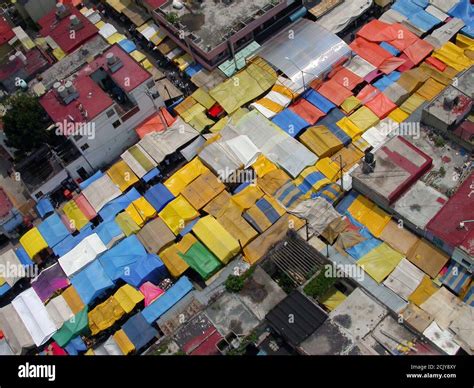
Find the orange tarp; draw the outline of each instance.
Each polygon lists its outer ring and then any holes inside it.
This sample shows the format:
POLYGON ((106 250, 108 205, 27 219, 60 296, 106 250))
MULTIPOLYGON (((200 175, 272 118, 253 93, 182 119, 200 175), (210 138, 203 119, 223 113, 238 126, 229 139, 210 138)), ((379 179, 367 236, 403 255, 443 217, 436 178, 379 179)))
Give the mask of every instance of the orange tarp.
POLYGON ((391 58, 392 54, 375 43, 366 40, 362 38, 358 37, 350 44, 350 48, 355 52, 361 57, 376 67, 379 67, 387 58, 391 58))
POLYGON ((398 107, 384 94, 380 93, 372 100, 365 104, 372 112, 376 114, 379 119, 383 119, 392 111, 398 107))
POLYGON ((352 95, 352 92, 341 85, 336 81, 336 80, 332 79, 325 82, 321 85, 317 91, 336 105, 339 106, 349 97, 352 95))
POLYGON ((316 107, 304 99, 300 99, 300 100, 291 105, 289 109, 298 115, 306 121, 312 125, 316 123, 316 122, 326 114, 320 110, 316 107))
POLYGON ((434 50, 433 46, 425 40, 419 39, 416 42, 408 47, 403 51, 412 62, 416 65, 418 64, 434 50))
POLYGON ((164 108, 160 109, 161 114, 159 113, 156 114, 136 128, 136 132, 141 139, 147 134, 153 132, 162 132, 165 128, 163 120, 165 120, 167 125, 168 126, 172 125, 176 119, 164 108))
POLYGON ((353 90, 357 85, 363 82, 363 79, 348 69, 343 67, 343 68, 336 73, 330 78, 332 79, 341 85, 345 88, 349 90, 353 90))

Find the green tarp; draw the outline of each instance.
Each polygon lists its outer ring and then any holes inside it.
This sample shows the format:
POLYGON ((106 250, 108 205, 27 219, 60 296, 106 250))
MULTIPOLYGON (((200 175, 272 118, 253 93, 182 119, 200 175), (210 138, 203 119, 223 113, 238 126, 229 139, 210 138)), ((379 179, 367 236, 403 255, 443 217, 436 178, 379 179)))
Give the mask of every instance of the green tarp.
POLYGON ((69 320, 65 322, 63 326, 54 334, 53 338, 60 347, 64 347, 70 340, 83 332, 88 328, 88 309, 86 306, 85 308, 69 320))
POLYGON ((191 247, 185 254, 179 253, 182 259, 193 269, 205 280, 212 276, 221 267, 221 263, 201 242, 195 242, 191 247))

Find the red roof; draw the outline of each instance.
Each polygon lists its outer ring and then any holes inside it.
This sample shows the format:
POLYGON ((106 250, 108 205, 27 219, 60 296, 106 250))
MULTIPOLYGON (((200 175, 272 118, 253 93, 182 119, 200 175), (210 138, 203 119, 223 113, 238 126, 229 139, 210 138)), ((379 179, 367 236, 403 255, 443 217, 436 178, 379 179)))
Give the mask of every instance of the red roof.
POLYGON ((71 14, 60 21, 56 17, 55 11, 52 11, 37 22, 42 26, 40 33, 43 37, 50 36, 59 46, 65 53, 71 53, 87 41, 98 33, 98 29, 83 15, 75 8, 69 6, 71 14), (76 31, 74 35, 72 33, 70 27, 70 15, 76 15, 82 23, 84 27, 76 31))
POLYGON ((474 255, 474 223, 466 223, 463 229, 459 227, 460 221, 474 220, 474 171, 463 183, 452 197, 448 201, 445 205, 428 224, 426 229, 435 236, 441 239, 453 248, 455 247, 462 246, 467 250, 469 254, 474 255))
POLYGON ((122 61, 123 67, 118 70, 114 73, 109 73, 112 78, 121 89, 128 93, 136 88, 152 77, 150 73, 141 66, 120 47, 119 45, 115 44, 92 62, 78 72, 82 75, 89 75, 93 73, 98 69, 102 67, 107 70, 106 55, 111 52, 122 61))
POLYGON ((152 9, 155 9, 160 7, 168 0, 145 0, 145 3, 149 5, 152 9))
POLYGON ((2 17, 0 17, 0 45, 2 45, 7 42, 11 40, 15 35, 12 29, 12 28, 6 19, 2 17))
POLYGON ((40 103, 54 122, 71 121, 70 116, 77 122, 87 122, 91 120, 108 108, 112 106, 114 102, 91 78, 86 75, 78 75, 73 83, 79 94, 79 98, 65 106, 58 98, 53 90, 50 91, 40 98, 40 103), (87 114, 87 118, 84 117, 79 110, 78 103, 82 105, 87 114))

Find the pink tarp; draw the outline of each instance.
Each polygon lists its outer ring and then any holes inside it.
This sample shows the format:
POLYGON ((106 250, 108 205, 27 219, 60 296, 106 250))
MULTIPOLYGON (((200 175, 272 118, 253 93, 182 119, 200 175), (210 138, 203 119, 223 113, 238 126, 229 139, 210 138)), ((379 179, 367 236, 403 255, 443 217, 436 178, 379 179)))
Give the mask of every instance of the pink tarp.
POLYGON ((146 134, 153 132, 161 132, 165 129, 164 120, 167 126, 171 126, 174 122, 176 120, 165 108, 161 108, 159 113, 156 114, 144 122, 135 129, 141 140, 146 134))
POLYGON ((149 305, 163 294, 164 294, 164 290, 155 285, 150 282, 145 282, 145 283, 141 285, 139 289, 140 291, 144 296, 144 303, 145 307, 149 305))
POLYGON ((75 198, 74 199, 78 207, 84 214, 89 221, 97 216, 96 212, 82 193, 75 198))
POLYGON ((43 303, 46 301, 57 291, 65 288, 71 283, 61 267, 58 263, 57 263, 42 271, 31 283, 32 287, 43 303))
POLYGON ((380 92, 378 89, 373 86, 369 84, 364 87, 359 93, 356 97, 359 100, 364 104, 366 104, 377 96, 380 92))

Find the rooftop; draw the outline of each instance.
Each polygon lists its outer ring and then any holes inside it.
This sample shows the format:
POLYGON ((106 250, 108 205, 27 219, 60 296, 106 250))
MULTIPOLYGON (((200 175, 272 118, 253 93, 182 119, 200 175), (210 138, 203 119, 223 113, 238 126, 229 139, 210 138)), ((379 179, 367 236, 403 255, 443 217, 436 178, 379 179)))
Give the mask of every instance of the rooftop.
POLYGON ((362 165, 357 168, 352 174, 354 188, 368 196, 375 201, 387 206, 397 200, 417 180, 428 171, 432 164, 432 159, 426 154, 402 137, 398 136, 390 140, 379 150, 375 154, 376 167, 373 173, 365 174, 362 169, 362 165))
POLYGON ((210 51, 251 22, 262 16, 270 10, 282 2, 278 0, 225 0, 221 1, 211 0, 200 0, 202 1, 191 0, 181 9, 173 8, 173 1, 168 1, 155 11, 161 11, 165 16, 175 12, 179 18, 179 23, 184 27, 178 26, 192 33, 191 40, 202 49, 206 51, 210 51))
POLYGON ((474 227, 472 223, 466 223, 462 228, 459 222, 474 219, 474 208, 471 196, 473 192, 474 184, 474 171, 462 184, 457 191, 449 200, 446 204, 431 220, 426 227, 428 231, 446 242, 452 247, 463 246, 470 255, 474 255, 474 227))
POLYGON ((68 6, 65 8, 69 10, 70 14, 61 19, 56 16, 56 11, 54 10, 39 20, 38 22, 41 27, 40 34, 44 37, 50 36, 65 53, 70 53, 77 49, 84 43, 98 33, 98 29, 81 13, 73 7, 68 6), (82 24, 82 27, 72 31, 70 16, 75 15, 82 24))
POLYGON ((6 43, 12 39, 15 35, 12 29, 12 27, 4 17, 0 17, 0 45, 2 45, 6 43))

